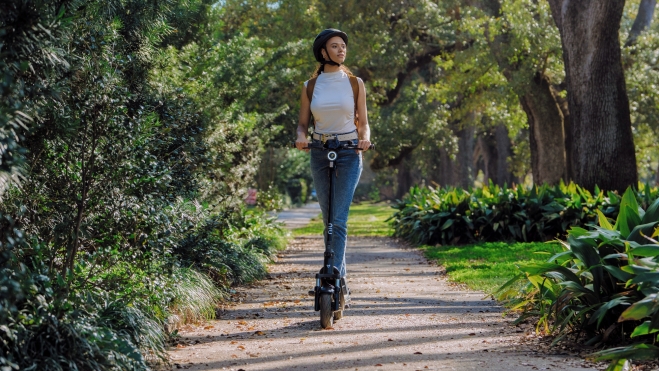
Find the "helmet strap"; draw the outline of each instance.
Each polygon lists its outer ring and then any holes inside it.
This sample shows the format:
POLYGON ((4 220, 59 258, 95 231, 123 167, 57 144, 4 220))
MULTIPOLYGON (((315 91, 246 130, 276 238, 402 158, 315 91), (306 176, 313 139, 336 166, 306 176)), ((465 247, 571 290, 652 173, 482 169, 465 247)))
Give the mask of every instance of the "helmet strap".
POLYGON ((327 59, 329 60, 324 60, 324 61, 320 63, 324 65, 327 64, 335 66, 341 66, 341 64, 336 62, 332 60, 328 52, 327 53, 327 49, 323 47, 327 55, 327 59))

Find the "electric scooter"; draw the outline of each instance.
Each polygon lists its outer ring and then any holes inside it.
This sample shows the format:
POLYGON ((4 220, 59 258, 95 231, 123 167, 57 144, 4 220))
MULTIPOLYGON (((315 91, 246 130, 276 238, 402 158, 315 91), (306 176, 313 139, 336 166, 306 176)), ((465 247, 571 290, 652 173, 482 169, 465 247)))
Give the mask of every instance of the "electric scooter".
MULTIPOLYGON (((341 275, 334 263, 334 252, 331 247, 331 243, 333 234, 333 206, 335 162, 338 157, 337 150, 342 149, 362 150, 355 145, 351 144, 341 144, 337 141, 329 141, 323 144, 319 143, 311 143, 304 149, 319 150, 326 150, 329 163, 329 176, 330 180, 328 216, 327 217, 328 223, 326 228, 327 232, 327 236, 325 239, 325 249, 323 266, 316 275, 316 284, 313 290, 309 291, 309 295, 314 297, 314 310, 320 312, 320 322, 322 328, 327 328, 332 326, 334 321, 343 318, 343 312, 349 305, 349 293, 347 289, 345 279, 341 275)), ((375 148, 374 144, 370 144, 369 150, 375 148)), ((291 147, 295 148, 295 143, 293 142, 291 147)))

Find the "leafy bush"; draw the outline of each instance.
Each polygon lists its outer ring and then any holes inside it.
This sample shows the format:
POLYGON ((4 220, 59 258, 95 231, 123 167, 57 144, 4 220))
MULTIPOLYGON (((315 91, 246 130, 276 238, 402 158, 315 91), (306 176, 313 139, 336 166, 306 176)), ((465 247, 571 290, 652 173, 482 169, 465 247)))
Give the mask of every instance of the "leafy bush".
POLYGON ((219 289, 209 277, 193 269, 185 268, 179 268, 174 274, 175 280, 173 284, 174 288, 173 299, 169 307, 173 316, 169 318, 169 324, 175 326, 181 323, 196 323, 203 320, 215 319, 215 310, 220 299, 224 298, 223 292, 219 289))
MULTIPOLYGON (((492 241, 518 241, 522 242, 543 241, 564 236, 569 228, 595 222, 598 209, 607 217, 616 218, 619 208, 620 196, 612 192, 604 192, 596 188, 594 194, 574 184, 554 186, 542 185, 526 189, 520 186, 515 188, 501 187, 491 184, 482 188, 466 189, 449 187, 438 189, 413 187, 407 196, 395 206, 398 210, 392 218, 396 236, 415 244, 435 244, 452 245, 460 243, 468 243, 492 241)), ((642 185, 636 196, 642 204, 647 205, 653 200, 659 197, 659 190, 642 185)))
POLYGON ((272 245, 282 244, 272 222, 236 208, 256 169, 259 152, 268 135, 253 135, 278 114, 263 114, 249 103, 260 91, 268 74, 257 67, 272 64, 258 40, 239 35, 230 41, 212 30, 200 30, 222 22, 205 21, 222 13, 207 0, 120 1, 110 7, 103 1, 57 1, 7 0, 0 5, 0 43, 3 47, 0 111, 0 301, 0 368, 36 370, 148 370, 148 362, 164 359, 165 324, 173 308, 188 316, 209 316, 210 299, 228 285, 261 277, 272 245), (216 268, 219 287, 211 288, 202 274, 216 268), (198 299, 182 305, 182 283, 198 299), (182 33, 172 32, 171 24, 198 24, 182 33), (213 260, 201 248, 210 248, 213 260))
POLYGON ((629 188, 620 200, 620 210, 615 224, 611 225, 603 213, 597 210, 599 224, 589 231, 576 226, 569 230, 565 251, 558 254, 545 263, 519 263, 521 274, 502 287, 502 291, 509 285, 521 279, 528 283, 522 297, 516 289, 502 294, 512 298, 513 309, 523 309, 523 314, 518 321, 531 317, 537 318, 537 330, 557 335, 554 341, 558 342, 570 334, 583 335, 587 345, 598 345, 623 342, 633 338, 642 339, 641 343, 599 352, 594 355, 597 359, 614 359, 611 370, 622 369, 625 358, 647 359, 659 357, 659 349, 651 344, 657 339, 654 333, 659 332, 659 243, 653 238, 659 235, 659 200, 655 200, 645 211, 637 202, 637 195, 629 188), (626 321, 630 321, 634 330, 630 331, 626 321))

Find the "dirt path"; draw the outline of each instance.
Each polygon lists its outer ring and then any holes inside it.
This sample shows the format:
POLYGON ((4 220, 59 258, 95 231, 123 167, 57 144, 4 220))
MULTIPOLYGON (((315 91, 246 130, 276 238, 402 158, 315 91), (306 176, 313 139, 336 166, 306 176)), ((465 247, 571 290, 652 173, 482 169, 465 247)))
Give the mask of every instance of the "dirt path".
POLYGON ((501 317, 502 308, 481 293, 470 292, 447 282, 438 266, 429 263, 417 250, 405 248, 389 238, 351 238, 347 254, 349 286, 352 292, 353 305, 331 330, 321 330, 317 312, 313 311, 313 301, 306 293, 314 284, 313 276, 322 263, 322 238, 299 238, 285 251, 280 253, 277 263, 272 265, 270 278, 241 290, 235 297, 237 303, 224 309, 217 320, 206 326, 182 332, 184 343, 171 352, 175 369, 206 370, 510 370, 573 370, 598 369, 566 350, 558 349, 543 351, 529 329, 512 327, 512 318, 501 317))

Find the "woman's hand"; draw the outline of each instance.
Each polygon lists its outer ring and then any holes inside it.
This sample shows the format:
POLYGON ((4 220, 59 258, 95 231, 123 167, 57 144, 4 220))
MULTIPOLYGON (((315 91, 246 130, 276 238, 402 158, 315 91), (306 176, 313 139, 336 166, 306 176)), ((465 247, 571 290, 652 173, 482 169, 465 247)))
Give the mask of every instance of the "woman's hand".
MULTIPOLYGON (((369 148, 371 144, 370 140, 359 140, 357 147, 361 149, 361 153, 362 152, 365 152, 370 149, 369 148)), ((360 151, 356 149, 356 153, 359 153, 360 151)))
POLYGON ((304 136, 298 135, 298 137, 296 141, 296 148, 300 150, 304 150, 305 152, 309 152, 309 149, 307 148, 309 143, 306 137, 307 136, 304 136))

